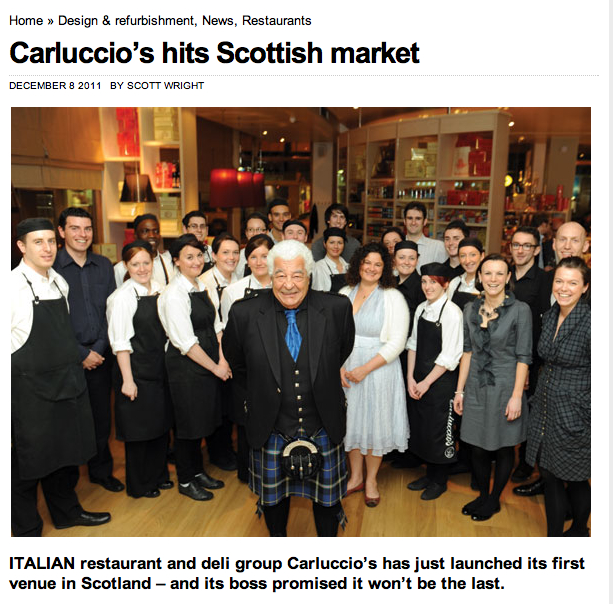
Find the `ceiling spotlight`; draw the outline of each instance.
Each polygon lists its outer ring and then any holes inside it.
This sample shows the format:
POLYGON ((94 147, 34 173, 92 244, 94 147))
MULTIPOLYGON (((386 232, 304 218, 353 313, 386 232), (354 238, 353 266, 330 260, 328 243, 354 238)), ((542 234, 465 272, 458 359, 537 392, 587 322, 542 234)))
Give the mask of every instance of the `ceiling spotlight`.
POLYGON ((262 136, 263 134, 264 136, 268 134, 268 132, 269 131, 265 130, 262 132, 262 136))
POLYGON ((285 138, 283 137, 282 136, 279 140, 279 142, 283 143, 285 142, 285 138))
POLYGON ((355 110, 359 109, 359 107, 351 107, 355 110))
POLYGON ((522 142, 526 139, 525 138, 524 136, 520 136, 518 140, 520 141, 518 142, 522 142))
POLYGON ((292 114, 289 118, 289 122, 293 124, 297 121, 295 116, 293 115, 292 114))
POLYGON ((514 121, 510 121, 508 125, 510 126, 508 127, 512 127, 516 124, 515 123, 514 121))

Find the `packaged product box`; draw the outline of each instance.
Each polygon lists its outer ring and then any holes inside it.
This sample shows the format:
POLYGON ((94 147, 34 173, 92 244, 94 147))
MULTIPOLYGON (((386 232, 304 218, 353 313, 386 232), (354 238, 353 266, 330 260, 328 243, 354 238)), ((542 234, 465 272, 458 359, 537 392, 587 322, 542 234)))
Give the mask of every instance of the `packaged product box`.
POLYGON ((428 142, 426 147, 428 152, 432 152, 436 153, 438 150, 438 142, 428 142))
POLYGON ((426 178, 426 171, 424 162, 420 160, 405 160, 404 171, 404 178, 426 178))
POLYGON ((471 150, 471 146, 464 146, 454 148, 452 171, 452 177, 465 177, 469 176, 469 155, 471 150))
POLYGON ((425 170, 425 178, 432 179, 436 178, 436 165, 426 165, 425 170))

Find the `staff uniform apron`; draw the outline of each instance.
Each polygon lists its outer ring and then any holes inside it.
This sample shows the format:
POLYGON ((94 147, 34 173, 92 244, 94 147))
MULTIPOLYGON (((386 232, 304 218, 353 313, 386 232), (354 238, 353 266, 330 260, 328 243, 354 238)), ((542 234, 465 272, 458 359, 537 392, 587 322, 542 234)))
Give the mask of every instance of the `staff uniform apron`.
MULTIPOLYGON (((220 379, 182 353, 169 342, 166 357, 166 364, 175 417, 176 434, 178 438, 192 440, 209 436, 221 423, 220 379)), ((193 292, 189 294, 191 303, 191 323, 200 346, 216 364, 219 360, 219 346, 214 329, 215 309, 206 290, 201 292, 193 292)))
POLYGON ((479 296, 470 292, 460 292, 457 288, 452 297, 451 301, 457 305, 462 311, 465 305, 470 302, 476 299, 479 296))
POLYGON ((329 266, 330 274, 331 285, 330 292, 337 293, 347 284, 346 279, 346 273, 338 274, 333 274, 332 270, 329 266))
POLYGON ((166 376, 164 347, 166 342, 166 335, 159 318, 157 310, 157 295, 139 297, 137 293, 137 309, 133 318, 134 335, 131 341, 133 351, 130 356, 130 360, 133 377, 138 389, 138 395, 133 402, 121 392, 123 378, 116 362, 114 368, 116 435, 118 440, 130 442, 152 440, 168 432, 172 424, 172 411, 166 376))
MULTIPOLYGON (((411 433, 409 444, 410 450, 425 461, 436 464, 452 463, 456 461, 456 454, 453 425, 453 412, 452 401, 457 380, 457 370, 446 372, 436 380, 420 400, 411 398, 408 408, 411 433)), ((414 373, 414 380, 419 383, 430 373, 442 348, 442 329, 440 320, 447 301, 445 301, 439 315, 437 322, 426 321, 421 314, 418 321, 418 332, 414 373)))
POLYGON ((67 308, 67 302, 63 295, 59 299, 41 300, 34 293, 31 282, 23 275, 33 292, 33 318, 32 327, 27 342, 11 355, 11 377, 12 437, 19 468, 19 478, 26 480, 42 478, 63 467, 80 465, 88 461, 96 452, 94 427, 85 378, 67 308))

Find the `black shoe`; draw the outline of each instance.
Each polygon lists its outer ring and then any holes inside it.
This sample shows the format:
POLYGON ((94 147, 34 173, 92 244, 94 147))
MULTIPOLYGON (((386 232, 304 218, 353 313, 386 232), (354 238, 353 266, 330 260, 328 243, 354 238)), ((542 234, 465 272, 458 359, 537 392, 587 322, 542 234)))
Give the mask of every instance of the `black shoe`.
POLYGON ((526 497, 538 495, 544 493, 544 481, 540 476, 535 482, 513 488, 513 493, 516 495, 526 497))
MULTIPOLYGON (((235 456, 225 456, 217 458, 210 458, 210 462, 217 467, 222 470, 227 471, 237 471, 237 465, 235 456)), ((209 488, 219 488, 217 487, 206 487, 209 488)))
POLYGON ((479 496, 479 497, 465 505, 462 509, 462 515, 468 515, 472 516, 472 514, 476 512, 485 502, 488 498, 485 496, 479 496))
POLYGON ((103 488, 111 492, 120 492, 125 489, 125 485, 112 475, 102 479, 90 478, 90 482, 92 483, 101 485, 103 488))
POLYGON ((500 505, 499 505, 491 510, 484 511, 482 507, 476 512, 472 514, 471 519, 474 521, 484 521, 489 520, 492 516, 500 511, 500 505))
POLYGON ((471 516, 472 521, 484 521, 488 520, 495 514, 499 512, 501 508, 499 501, 494 503, 491 498, 488 498, 483 505, 476 509, 471 516))
POLYGON ((224 487, 224 482, 220 480, 215 479, 207 474, 208 473, 204 472, 199 474, 194 477, 194 481, 200 486, 205 489, 219 489, 224 487))
POLYGON ((111 514, 107 512, 88 512, 83 510, 79 515, 63 524, 55 525, 55 529, 65 529, 76 526, 96 526, 108 523, 111 519, 111 514))
POLYGON ((161 490, 168 490, 174 487, 174 482, 170 480, 157 484, 157 488, 161 490))
POLYGON ((156 488, 157 489, 152 489, 146 492, 141 495, 135 497, 135 498, 139 498, 143 497, 148 498, 155 498, 160 496, 160 491, 156 488))
POLYGON ((414 481, 409 483, 407 486, 408 489, 414 491, 418 491, 426 489, 431 483, 430 479, 426 475, 414 481))
POLYGON ((533 472, 533 468, 524 462, 519 464, 513 472, 511 476, 511 481, 515 483, 519 483, 524 482, 529 479, 533 472))
POLYGON ((421 500, 432 500, 436 499, 442 495, 447 489, 447 485, 431 482, 421 494, 421 500))
POLYGON ((193 480, 185 486, 179 484, 178 489, 180 493, 198 501, 205 501, 209 500, 213 498, 213 493, 210 492, 201 487, 196 481, 197 480, 193 480))

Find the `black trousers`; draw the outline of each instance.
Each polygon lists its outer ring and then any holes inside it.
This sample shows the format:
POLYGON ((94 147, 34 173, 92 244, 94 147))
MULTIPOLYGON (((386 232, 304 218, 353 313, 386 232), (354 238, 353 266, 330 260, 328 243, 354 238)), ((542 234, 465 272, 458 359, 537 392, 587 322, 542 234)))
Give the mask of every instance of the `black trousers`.
POLYGON ((430 481, 440 485, 446 485, 448 478, 449 464, 436 464, 427 462, 426 467, 426 475, 430 481))
POLYGON ((112 476, 113 466, 113 461, 108 443, 111 431, 111 409, 110 400, 112 384, 112 354, 109 349, 105 354, 105 361, 96 369, 84 371, 93 415, 97 454, 88 461, 89 478, 101 480, 112 476))
POLYGON ((233 402, 232 391, 232 387, 230 382, 223 382, 221 386, 222 416, 222 423, 212 434, 206 437, 206 441, 209 458, 212 462, 235 457, 232 445, 232 432, 233 424, 229 416, 231 407, 233 402))
POLYGON ((59 469, 41 479, 20 479, 16 453, 11 448, 11 525, 13 536, 18 537, 40 537, 42 533, 43 522, 37 510, 37 488, 40 481, 50 515, 55 525, 65 524, 80 514, 83 510, 79 503, 75 490, 79 477, 79 470, 77 466, 70 466, 59 469))
POLYGON ((168 433, 164 433, 161 437, 145 441, 125 442, 126 480, 127 495, 134 497, 140 497, 149 491, 154 490, 160 484, 169 480, 169 475, 166 458, 168 446, 168 433))
POLYGON ((203 458, 202 454, 201 445, 202 439, 193 439, 195 440, 175 438, 175 462, 178 482, 182 484, 186 484, 192 481, 196 475, 204 472, 203 458))
MULTIPOLYGON (((313 501, 313 513, 318 537, 336 537, 339 523, 339 519, 343 514, 342 504, 339 502, 329 507, 323 506, 313 501)), ((271 537, 287 537, 287 523, 289 514, 291 498, 287 497, 277 504, 272 506, 263 506, 263 510, 265 521, 271 537)))

